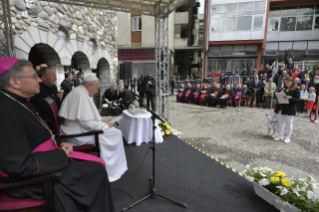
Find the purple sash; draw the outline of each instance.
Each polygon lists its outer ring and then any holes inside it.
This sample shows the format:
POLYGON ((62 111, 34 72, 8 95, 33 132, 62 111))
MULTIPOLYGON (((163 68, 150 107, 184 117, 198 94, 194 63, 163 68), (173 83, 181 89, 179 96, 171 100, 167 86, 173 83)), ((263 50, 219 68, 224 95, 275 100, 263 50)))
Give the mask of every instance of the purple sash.
POLYGON ((188 90, 186 94, 185 95, 185 101, 187 101, 188 97, 188 96, 191 92, 191 90, 188 90))
POLYGON ((240 93, 241 92, 236 92, 236 96, 234 97, 234 101, 235 105, 237 105, 240 93))
MULTIPOLYGON (((87 154, 80 152, 73 151, 71 155, 70 156, 71 158, 83 160, 88 161, 97 162, 102 163, 105 167, 105 164, 103 160, 93 155, 87 154)), ((56 145, 54 141, 55 140, 50 139, 45 142, 41 144, 33 150, 31 154, 37 152, 42 152, 59 149, 56 145)), ((2 171, 0 169, 0 177, 10 177, 2 171)))
POLYGON ((180 91, 179 95, 178 93, 178 101, 181 102, 182 100, 183 91, 180 91))
POLYGON ((194 92, 197 94, 194 96, 194 103, 197 104, 197 98, 199 94, 199 91, 194 92))

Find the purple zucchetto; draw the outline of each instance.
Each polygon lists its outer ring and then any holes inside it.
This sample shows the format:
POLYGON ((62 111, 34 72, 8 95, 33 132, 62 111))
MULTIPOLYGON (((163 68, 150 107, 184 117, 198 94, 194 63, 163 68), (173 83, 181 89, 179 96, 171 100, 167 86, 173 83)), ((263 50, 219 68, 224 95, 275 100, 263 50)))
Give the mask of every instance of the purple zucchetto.
POLYGON ((19 61, 19 59, 10 57, 3 57, 1 58, 0 59, 0 75, 1 75, 11 68, 14 65, 19 61))

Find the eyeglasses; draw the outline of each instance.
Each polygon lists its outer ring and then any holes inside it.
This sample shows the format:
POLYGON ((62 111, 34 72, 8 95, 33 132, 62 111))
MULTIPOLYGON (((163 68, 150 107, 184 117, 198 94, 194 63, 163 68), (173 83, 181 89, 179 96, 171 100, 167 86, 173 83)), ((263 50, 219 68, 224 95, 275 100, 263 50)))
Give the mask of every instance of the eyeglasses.
POLYGON ((19 78, 29 78, 35 80, 39 79, 38 78, 38 75, 31 75, 33 76, 21 77, 16 77, 19 78))

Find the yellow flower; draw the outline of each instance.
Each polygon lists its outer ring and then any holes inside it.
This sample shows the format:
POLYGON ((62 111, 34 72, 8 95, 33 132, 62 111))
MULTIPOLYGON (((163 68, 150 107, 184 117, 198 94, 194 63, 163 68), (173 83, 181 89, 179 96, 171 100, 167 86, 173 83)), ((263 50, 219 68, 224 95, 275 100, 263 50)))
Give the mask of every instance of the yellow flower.
POLYGON ((281 184, 286 187, 291 187, 292 183, 286 179, 281 179, 281 184))
POLYGON ((167 125, 166 127, 169 131, 171 127, 170 126, 170 125, 167 125))
POLYGON ((169 130, 167 130, 165 131, 166 135, 170 135, 171 131, 169 130))
POLYGON ((284 172, 280 171, 275 171, 275 173, 274 173, 276 177, 286 177, 286 174, 284 172))
POLYGON ((277 177, 271 177, 270 180, 271 183, 276 184, 279 180, 279 178, 277 177))
POLYGON ((163 126, 166 126, 167 124, 167 122, 165 122, 164 121, 163 126))

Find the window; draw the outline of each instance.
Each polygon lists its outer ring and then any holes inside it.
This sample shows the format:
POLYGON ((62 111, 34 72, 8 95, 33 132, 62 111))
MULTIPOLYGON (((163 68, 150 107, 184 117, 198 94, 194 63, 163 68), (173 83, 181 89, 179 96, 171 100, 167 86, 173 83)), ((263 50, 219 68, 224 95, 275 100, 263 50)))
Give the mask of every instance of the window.
POLYGON ((251 30, 252 20, 252 16, 245 16, 241 17, 238 17, 237 22, 237 31, 244 31, 251 30))
POLYGON ((282 17, 281 19, 281 23, 280 30, 283 31, 295 31, 296 19, 296 17, 282 17))
POLYGON ((254 10, 265 10, 265 5, 266 7, 265 2, 266 1, 256 1, 258 2, 254 2, 254 10))
POLYGON ((253 28, 254 30, 258 30, 262 29, 263 23, 263 16, 255 16, 254 19, 254 23, 253 28))
POLYGON ((233 4, 224 4, 223 7, 223 12, 226 13, 237 12, 237 3, 233 4))
POLYGON ((315 23, 314 27, 315 29, 319 29, 319 17, 318 15, 315 19, 315 23))
POLYGON ((313 20, 313 16, 301 16, 297 18, 297 25, 296 29, 297 31, 308 30, 312 30, 313 20))
POLYGON ((301 15, 313 15, 315 7, 314 3, 313 5, 300 5, 298 11, 298 16, 301 15))
POLYGON ((226 18, 222 19, 222 31, 224 32, 228 32, 235 31, 236 27, 236 18, 226 18))
POLYGON ((134 17, 133 18, 132 31, 141 31, 142 29, 142 20, 141 16, 136 16, 134 17))
POLYGON ((261 15, 265 14, 265 10, 261 10, 257 11, 254 11, 253 13, 254 15, 263 14, 261 15))
POLYGON ((282 7, 282 16, 296 16, 297 14, 297 10, 298 6, 284 6, 286 7, 282 7))
POLYGON ((214 19, 212 20, 211 21, 211 30, 215 32, 219 32, 220 30, 220 19, 214 19))
POLYGON ((280 17, 281 15, 281 7, 271 7, 269 13, 269 17, 280 17))
POLYGON ((222 5, 214 5, 210 8, 212 8, 212 15, 220 13, 222 13, 222 5))
POLYGON ((269 21, 268 31, 278 31, 279 29, 279 24, 280 18, 270 18, 269 21))
POLYGON ((240 12, 245 11, 249 11, 253 10, 253 2, 246 2, 242 3, 238 3, 238 11, 240 12))

